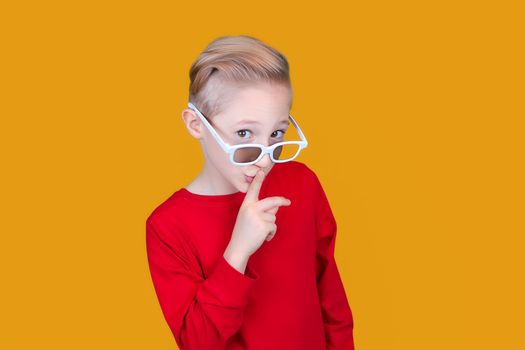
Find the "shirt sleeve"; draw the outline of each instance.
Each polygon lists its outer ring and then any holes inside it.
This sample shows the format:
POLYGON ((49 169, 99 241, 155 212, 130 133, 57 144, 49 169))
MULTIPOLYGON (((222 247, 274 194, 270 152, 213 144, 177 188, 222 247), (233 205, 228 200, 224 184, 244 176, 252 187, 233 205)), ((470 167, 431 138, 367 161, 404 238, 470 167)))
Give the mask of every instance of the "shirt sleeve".
POLYGON ((223 349, 228 339, 234 335, 241 327, 243 320, 243 312, 248 303, 248 298, 251 288, 259 276, 247 268, 244 274, 232 267, 222 255, 218 259, 213 269, 205 280, 202 276, 200 266, 191 252, 191 247, 177 234, 168 234, 148 218, 146 222, 146 243, 149 267, 152 280, 160 306, 178 346, 182 350, 223 349))
POLYGON ((317 242, 316 257, 316 266, 317 286, 319 298, 322 310, 327 350, 354 350, 353 327, 354 325, 352 312, 348 302, 344 288, 334 256, 337 228, 337 224, 323 188, 317 176, 312 172, 314 180, 316 215, 317 242))

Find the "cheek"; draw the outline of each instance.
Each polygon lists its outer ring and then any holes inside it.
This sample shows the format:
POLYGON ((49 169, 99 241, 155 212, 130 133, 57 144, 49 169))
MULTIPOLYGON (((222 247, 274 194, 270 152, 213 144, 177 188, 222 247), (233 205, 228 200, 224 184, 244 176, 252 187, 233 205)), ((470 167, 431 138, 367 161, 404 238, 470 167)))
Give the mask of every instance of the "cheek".
POLYGON ((208 135, 212 138, 207 138, 205 142, 207 151, 212 163, 218 168, 220 168, 223 175, 228 177, 231 182, 237 182, 239 181, 244 182, 244 170, 242 166, 236 166, 230 162, 229 154, 225 152, 215 140, 212 135, 208 135))
POLYGON ((210 135, 211 136, 206 139, 206 147, 208 154, 212 157, 215 162, 219 162, 223 164, 224 160, 228 160, 228 154, 225 152, 223 150, 214 138, 210 135))
POLYGON ((214 166, 221 168, 221 172, 225 175, 233 178, 238 177, 238 173, 242 173, 242 170, 231 163, 229 158, 229 154, 224 151, 220 146, 221 145, 216 144, 211 147, 208 147, 208 151, 213 163, 216 165, 214 166))

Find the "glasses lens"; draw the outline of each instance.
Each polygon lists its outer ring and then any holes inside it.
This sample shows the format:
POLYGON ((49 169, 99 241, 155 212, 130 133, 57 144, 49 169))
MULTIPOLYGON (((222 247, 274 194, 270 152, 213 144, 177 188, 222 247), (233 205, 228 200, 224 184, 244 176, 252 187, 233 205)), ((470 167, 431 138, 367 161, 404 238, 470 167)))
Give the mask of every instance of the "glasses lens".
POLYGON ((285 160, 293 158, 299 151, 300 148, 298 144, 286 144, 275 148, 273 155, 274 159, 279 160, 285 160))
MULTIPOLYGON (((260 155, 262 150, 257 147, 244 147, 237 149, 234 153, 234 161, 238 163, 247 163, 255 161, 260 155)), ((300 148, 298 144, 286 144, 275 148, 273 154, 274 159, 279 160, 286 160, 292 158, 299 152, 300 148)))
POLYGON ((234 153, 234 161, 238 163, 248 163, 253 161, 257 159, 262 151, 260 148, 256 147, 245 147, 237 149, 234 153))

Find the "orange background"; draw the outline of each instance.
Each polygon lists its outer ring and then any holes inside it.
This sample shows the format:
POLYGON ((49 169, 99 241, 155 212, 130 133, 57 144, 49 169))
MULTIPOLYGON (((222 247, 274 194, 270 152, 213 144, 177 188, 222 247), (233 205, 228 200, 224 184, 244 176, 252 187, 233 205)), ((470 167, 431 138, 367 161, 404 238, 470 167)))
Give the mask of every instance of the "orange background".
POLYGON ((2 208, 0 349, 174 349, 175 343, 161 313, 149 275, 145 246, 145 218, 158 204, 197 175, 203 162, 199 144, 185 131, 180 114, 187 103, 190 65, 204 47, 217 36, 247 34, 258 37, 284 53, 289 60, 295 95, 292 113, 309 139, 309 147, 296 159, 309 165, 319 175, 338 222, 336 257, 354 315, 356 350, 501 349, 523 349, 523 313, 524 156, 523 13, 517 2, 458 1, 262 2, 91 1, 87 2, 4 2, 0 7, 0 27, 2 58, 0 81, 2 208))

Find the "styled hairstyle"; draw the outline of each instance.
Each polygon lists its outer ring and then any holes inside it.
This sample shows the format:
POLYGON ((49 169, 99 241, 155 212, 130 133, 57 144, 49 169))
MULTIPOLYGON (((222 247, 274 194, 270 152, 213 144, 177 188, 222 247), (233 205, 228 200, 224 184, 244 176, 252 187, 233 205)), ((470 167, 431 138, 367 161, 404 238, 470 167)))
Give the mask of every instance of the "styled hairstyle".
POLYGON ((285 56, 275 49, 256 38, 246 35, 224 36, 216 38, 208 45, 191 66, 189 74, 190 80, 189 99, 207 118, 220 113, 231 95, 229 88, 236 88, 255 83, 273 83, 282 84, 292 89, 291 85, 288 62, 285 56))

